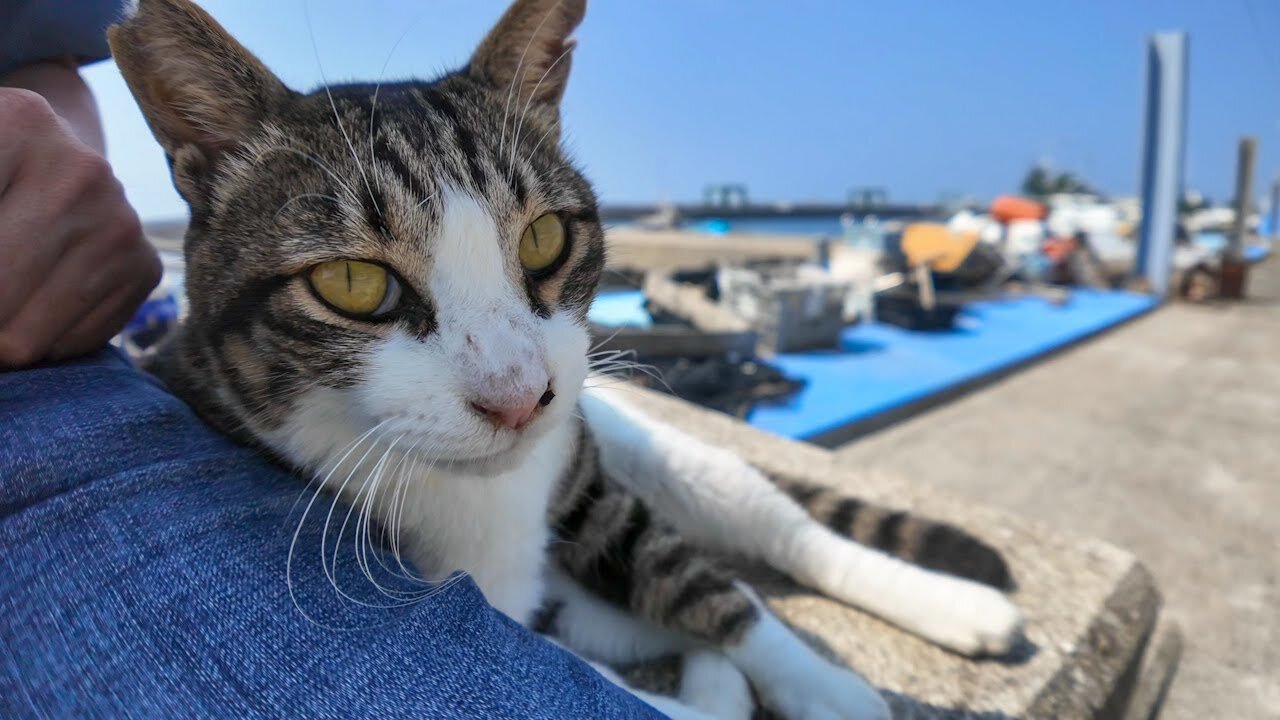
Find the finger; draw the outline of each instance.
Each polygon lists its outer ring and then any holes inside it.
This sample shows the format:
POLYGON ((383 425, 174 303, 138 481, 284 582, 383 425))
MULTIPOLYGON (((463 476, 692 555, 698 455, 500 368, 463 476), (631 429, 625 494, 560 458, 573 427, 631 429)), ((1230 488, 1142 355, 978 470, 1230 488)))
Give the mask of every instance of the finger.
MULTIPOLYGON (((62 360, 99 349, 122 330, 159 282, 161 271, 159 260, 155 259, 153 268, 139 275, 136 281, 113 292, 85 317, 77 322, 55 341, 48 354, 51 360, 62 360)), ((140 252, 139 263, 147 263, 148 257, 140 252)))
POLYGON ((12 319, 26 304, 28 299, 56 266, 67 248, 63 221, 53 221, 31 208, 41 205, 38 200, 20 191, 0 196, 0 257, 4 257, 3 280, 0 284, 0 328, 12 319))
POLYGON ((0 329, 0 364, 19 367, 40 361, 46 357, 54 342, 88 314, 129 276, 130 269, 128 265, 132 252, 121 253, 122 240, 110 239, 75 243, 46 280, 26 301, 16 315, 0 329))
POLYGON ((0 286, 0 327, 12 319, 36 290, 50 275, 69 251, 74 238, 93 238, 137 222, 105 160, 87 151, 30 159, 19 168, 17 177, 0 197, 0 257, 5 257, 7 266, 4 281, 0 286))

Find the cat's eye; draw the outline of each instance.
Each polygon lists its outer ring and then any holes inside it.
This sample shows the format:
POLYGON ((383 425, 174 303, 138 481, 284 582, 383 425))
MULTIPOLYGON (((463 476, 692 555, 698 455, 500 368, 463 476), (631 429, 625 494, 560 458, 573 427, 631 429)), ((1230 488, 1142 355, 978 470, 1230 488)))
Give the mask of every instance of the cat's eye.
POLYGON ((565 229, 561 219, 556 213, 549 213, 541 216, 528 225, 522 235, 519 248, 519 259, 525 270, 532 273, 544 272, 551 268, 564 254, 566 247, 565 229))
POLYGON ((312 288, 322 300, 340 312, 359 317, 379 317, 395 309, 399 302, 401 294, 400 284, 395 276, 377 264, 355 260, 339 260, 321 263, 313 267, 308 278, 312 288))

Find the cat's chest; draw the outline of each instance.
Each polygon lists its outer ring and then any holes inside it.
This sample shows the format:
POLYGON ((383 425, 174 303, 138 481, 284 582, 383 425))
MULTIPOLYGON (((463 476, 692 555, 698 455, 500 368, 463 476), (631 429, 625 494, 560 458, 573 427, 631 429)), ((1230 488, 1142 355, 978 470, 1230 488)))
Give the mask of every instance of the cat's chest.
POLYGON ((549 532, 546 519, 548 503, 572 456, 573 433, 567 428, 548 433, 529 453, 519 466, 496 476, 470 476, 460 473, 432 473, 419 479, 401 517, 411 560, 429 577, 440 579, 458 570, 467 571, 492 605, 519 622, 526 622, 542 603, 543 575, 549 532))

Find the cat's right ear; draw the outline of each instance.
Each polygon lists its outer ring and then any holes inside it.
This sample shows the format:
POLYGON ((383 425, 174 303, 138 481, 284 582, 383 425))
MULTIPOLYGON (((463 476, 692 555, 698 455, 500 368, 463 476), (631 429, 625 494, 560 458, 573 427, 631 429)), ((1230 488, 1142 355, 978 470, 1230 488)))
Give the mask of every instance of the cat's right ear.
POLYGON ((516 0, 482 42, 471 59, 470 72, 499 90, 529 104, 537 103, 554 112, 564 94, 570 69, 572 52, 574 45, 571 35, 586 14, 586 0, 516 0))
POLYGON ((187 0, 140 0, 133 15, 108 31, 108 40, 115 60, 158 141, 171 158, 195 148, 206 161, 241 144, 291 93, 262 63, 232 37, 208 14, 187 0))

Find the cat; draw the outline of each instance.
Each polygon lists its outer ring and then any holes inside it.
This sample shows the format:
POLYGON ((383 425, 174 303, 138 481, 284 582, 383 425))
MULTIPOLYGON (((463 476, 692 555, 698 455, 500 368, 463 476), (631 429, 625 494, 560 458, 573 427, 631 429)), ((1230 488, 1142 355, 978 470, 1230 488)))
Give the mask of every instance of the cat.
POLYGON ((617 392, 583 386, 591 370, 586 316, 605 262, 604 237, 592 188, 560 148, 560 110, 586 0, 515 0, 463 68, 430 81, 329 85, 304 95, 288 88, 207 14, 187 0, 140 0, 134 12, 108 32, 114 57, 170 164, 173 183, 191 210, 185 246, 189 316, 152 362, 152 369, 208 422, 310 477, 392 529, 392 543, 431 581, 464 569, 496 608, 577 653, 625 688, 612 667, 675 653, 685 656, 677 697, 631 691, 673 718, 742 718, 753 712, 752 686, 764 704, 788 718, 886 718, 890 712, 880 694, 853 671, 826 660, 788 629, 712 552, 729 552, 763 561, 809 587, 870 612, 954 651, 974 655, 1004 653, 1021 637, 1022 615, 1002 592, 1010 575, 998 552, 957 528, 894 512, 787 478, 766 478, 743 460, 645 416, 617 392), (390 464, 400 468, 393 492, 368 486, 390 464))

